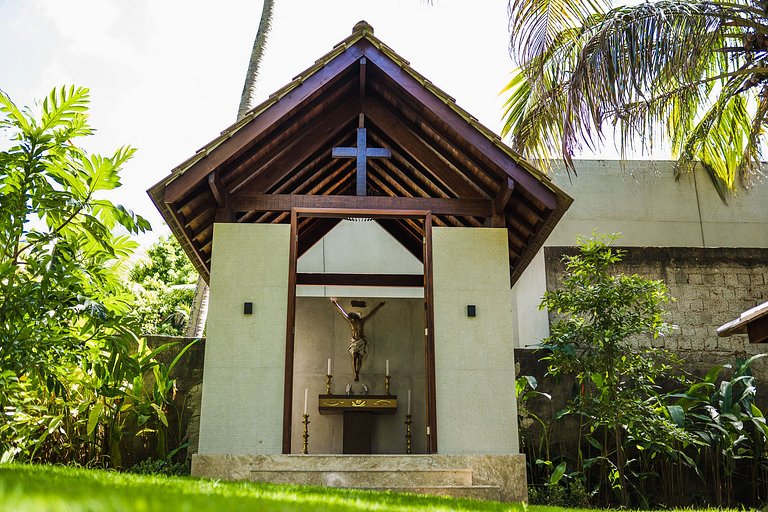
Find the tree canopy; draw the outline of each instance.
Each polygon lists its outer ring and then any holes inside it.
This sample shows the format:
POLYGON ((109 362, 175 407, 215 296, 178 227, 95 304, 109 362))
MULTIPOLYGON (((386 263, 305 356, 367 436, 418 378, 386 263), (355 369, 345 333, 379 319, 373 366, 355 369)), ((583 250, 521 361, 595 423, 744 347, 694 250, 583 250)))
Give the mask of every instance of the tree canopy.
POLYGON ((691 171, 699 160, 723 198, 740 185, 746 187, 759 172, 768 118, 768 9, 763 0, 664 0, 614 7, 606 0, 510 0, 511 50, 519 66, 507 88, 504 134, 510 134, 513 146, 529 157, 547 161, 556 155, 562 157, 570 170, 574 170, 572 156, 585 147, 595 150, 613 135, 622 149, 650 150, 661 141, 669 144, 677 160, 676 173, 691 171))

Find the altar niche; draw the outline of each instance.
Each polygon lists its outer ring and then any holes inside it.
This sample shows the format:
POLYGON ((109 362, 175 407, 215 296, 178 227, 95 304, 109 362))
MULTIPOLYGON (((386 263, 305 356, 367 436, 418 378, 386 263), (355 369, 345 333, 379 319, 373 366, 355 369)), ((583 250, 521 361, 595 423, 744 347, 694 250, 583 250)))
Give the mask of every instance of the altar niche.
MULTIPOLYGON (((338 302, 346 311, 367 314, 379 303, 387 303, 365 322, 365 336, 368 341, 367 354, 362 363, 360 381, 368 386, 370 395, 383 395, 385 391, 385 367, 388 359, 391 377, 390 393, 397 396, 399 406, 394 414, 373 415, 371 454, 406 454, 406 427, 404 423, 407 410, 408 391, 411 390, 411 409, 413 425, 412 454, 427 453, 426 437, 423 433, 426 417, 426 394, 424 344, 424 299, 387 297, 338 297, 338 302), (352 300, 366 303, 365 307, 353 307, 352 300)), ((310 415, 309 452, 313 454, 343 454, 344 421, 342 414, 326 415, 318 414, 318 394, 325 394, 325 379, 328 357, 332 360, 332 394, 343 395, 346 385, 355 379, 349 351, 350 327, 327 297, 296 297, 296 329, 294 351, 294 378, 292 416, 291 453, 301 453, 303 444, 301 425, 304 402, 304 389, 308 390, 307 410, 310 415)), ((357 395, 352 398, 365 398, 357 395)))

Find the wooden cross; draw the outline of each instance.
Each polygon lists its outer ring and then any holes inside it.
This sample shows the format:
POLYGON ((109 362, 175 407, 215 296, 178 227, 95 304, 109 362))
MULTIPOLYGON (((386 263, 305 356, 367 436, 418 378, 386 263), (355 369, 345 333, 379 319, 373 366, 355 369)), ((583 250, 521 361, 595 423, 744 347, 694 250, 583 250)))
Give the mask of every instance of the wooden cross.
POLYGON ((357 162, 356 169, 356 196, 367 196, 367 158, 391 158, 391 150, 384 148, 368 148, 366 128, 363 127, 364 121, 364 114, 361 113, 359 117, 359 126, 357 129, 357 147, 338 147, 332 148, 332 158, 356 158, 357 162))

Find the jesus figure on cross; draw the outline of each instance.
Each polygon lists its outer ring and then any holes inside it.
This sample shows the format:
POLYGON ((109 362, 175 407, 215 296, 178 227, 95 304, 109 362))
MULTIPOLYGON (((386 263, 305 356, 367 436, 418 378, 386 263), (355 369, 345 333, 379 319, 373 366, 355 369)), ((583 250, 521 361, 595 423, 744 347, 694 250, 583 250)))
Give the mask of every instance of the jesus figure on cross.
POLYGON ((336 307, 349 324, 351 329, 351 338, 348 350, 352 358, 353 371, 355 376, 354 381, 359 381, 359 374, 362 362, 367 353, 367 341, 364 335, 363 329, 365 321, 369 318, 381 307, 386 303, 384 301, 378 304, 366 315, 361 315, 356 312, 346 312, 338 302, 336 298, 329 299, 336 307))

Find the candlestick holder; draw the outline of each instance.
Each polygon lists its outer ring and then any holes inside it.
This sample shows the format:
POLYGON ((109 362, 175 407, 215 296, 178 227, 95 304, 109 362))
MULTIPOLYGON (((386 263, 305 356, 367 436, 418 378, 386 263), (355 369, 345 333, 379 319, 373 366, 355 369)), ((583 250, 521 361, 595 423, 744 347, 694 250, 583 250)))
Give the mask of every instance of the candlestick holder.
POLYGON ((391 376, 387 375, 385 377, 385 394, 388 396, 390 396, 390 386, 391 376))
POLYGON ((303 443, 302 454, 308 454, 308 440, 309 436, 308 429, 308 424, 310 423, 308 414, 303 414, 303 423, 304 427, 303 436, 303 443))
POLYGON ((406 431, 405 437, 406 439, 406 454, 412 454, 412 432, 411 430, 412 418, 411 414, 407 414, 405 419, 406 431))
POLYGON ((326 395, 330 395, 331 393, 332 375, 328 374, 327 376, 326 374, 326 395))

